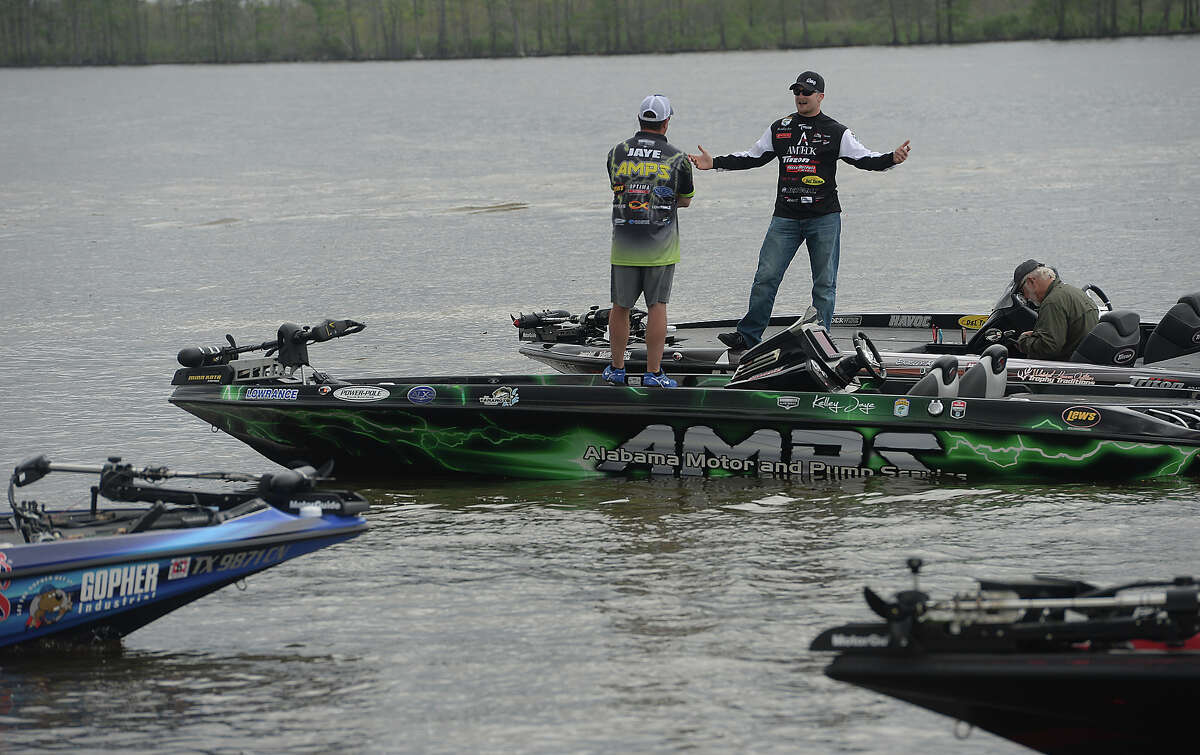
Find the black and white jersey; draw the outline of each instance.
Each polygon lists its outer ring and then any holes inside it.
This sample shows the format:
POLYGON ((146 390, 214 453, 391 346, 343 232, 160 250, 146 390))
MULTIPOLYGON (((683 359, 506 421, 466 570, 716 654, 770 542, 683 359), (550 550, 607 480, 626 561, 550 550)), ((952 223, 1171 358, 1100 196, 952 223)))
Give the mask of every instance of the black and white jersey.
POLYGON ((779 169, 775 216, 802 219, 840 211, 836 182, 836 167, 839 159, 860 169, 882 171, 894 166, 892 154, 871 151, 859 142, 848 128, 823 113, 813 117, 805 117, 794 113, 774 122, 749 150, 714 158, 714 168, 729 170, 740 170, 759 167, 778 157, 779 169))

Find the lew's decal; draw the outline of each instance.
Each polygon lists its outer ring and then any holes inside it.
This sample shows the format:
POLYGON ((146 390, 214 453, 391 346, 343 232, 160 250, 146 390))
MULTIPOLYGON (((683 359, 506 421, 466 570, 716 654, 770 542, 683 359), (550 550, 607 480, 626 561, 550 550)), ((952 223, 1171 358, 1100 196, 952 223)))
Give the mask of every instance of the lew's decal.
POLYGON ((333 397, 340 400, 354 402, 370 402, 379 401, 387 398, 391 395, 388 390, 377 386, 344 386, 333 391, 333 397))
POLYGON ((1082 428, 1087 428, 1097 425, 1101 420, 1101 413, 1097 410, 1093 408, 1085 406, 1074 406, 1063 411, 1062 418, 1065 423, 1073 427, 1082 428))

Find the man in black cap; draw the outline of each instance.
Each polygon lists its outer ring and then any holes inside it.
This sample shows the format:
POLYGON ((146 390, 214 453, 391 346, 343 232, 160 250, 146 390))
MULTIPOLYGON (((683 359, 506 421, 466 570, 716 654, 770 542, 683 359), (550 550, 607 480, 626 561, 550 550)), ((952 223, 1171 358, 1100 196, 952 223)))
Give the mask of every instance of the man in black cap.
POLYGON ((1098 323, 1098 308, 1082 290, 1059 281, 1054 270, 1031 258, 1018 265, 1014 272, 1014 291, 1038 307, 1038 315, 1033 330, 1023 332, 1017 339, 1016 346, 1030 358, 1064 361, 1068 361, 1082 340, 1098 323))
POLYGON ((774 214, 761 247, 747 312, 734 332, 720 334, 720 340, 732 349, 744 349, 759 342, 770 318, 777 291, 788 266, 802 243, 807 243, 813 281, 812 300, 825 327, 830 327, 834 310, 840 243, 841 218, 835 176, 838 159, 864 170, 884 171, 906 160, 910 150, 909 140, 887 154, 867 150, 848 128, 820 112, 826 89, 822 75, 806 70, 791 86, 797 111, 774 122, 748 151, 713 157, 700 145, 700 154, 687 156, 698 169, 742 170, 759 167, 779 158, 779 177, 774 214))

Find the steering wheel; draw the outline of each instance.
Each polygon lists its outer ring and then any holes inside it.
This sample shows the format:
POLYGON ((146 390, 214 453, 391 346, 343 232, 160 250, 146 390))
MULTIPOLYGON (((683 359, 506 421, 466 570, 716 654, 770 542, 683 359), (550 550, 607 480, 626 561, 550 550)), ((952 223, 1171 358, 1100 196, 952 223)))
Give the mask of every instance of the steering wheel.
POLYGON ((853 343, 862 369, 866 371, 869 376, 877 380, 884 380, 887 376, 887 372, 882 363, 880 352, 866 334, 860 330, 853 337, 853 343))

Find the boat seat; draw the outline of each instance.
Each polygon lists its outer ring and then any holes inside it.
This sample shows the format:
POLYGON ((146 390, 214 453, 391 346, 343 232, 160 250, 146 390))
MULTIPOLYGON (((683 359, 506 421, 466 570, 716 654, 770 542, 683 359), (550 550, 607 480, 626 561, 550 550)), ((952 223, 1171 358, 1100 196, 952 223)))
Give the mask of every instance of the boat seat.
POLYGON ((1115 366, 1123 366, 1132 365, 1138 354, 1141 338, 1139 314, 1128 310, 1115 310, 1101 314, 1099 322, 1081 341, 1069 361, 1115 366))
POLYGON ((908 391, 908 395, 922 396, 953 397, 958 395, 960 380, 958 370, 958 359, 954 355, 944 354, 934 360, 927 373, 918 380, 908 391))
POLYGON ((999 398, 1005 395, 1007 384, 1007 369, 1008 349, 1001 344, 994 344, 983 351, 978 362, 968 368, 959 380, 958 396, 974 398, 999 398))
POLYGON ((1144 361, 1148 363, 1160 361, 1200 350, 1200 292, 1181 297, 1178 301, 1165 315, 1149 336, 1144 351, 1144 361))

